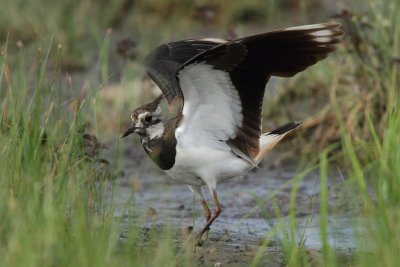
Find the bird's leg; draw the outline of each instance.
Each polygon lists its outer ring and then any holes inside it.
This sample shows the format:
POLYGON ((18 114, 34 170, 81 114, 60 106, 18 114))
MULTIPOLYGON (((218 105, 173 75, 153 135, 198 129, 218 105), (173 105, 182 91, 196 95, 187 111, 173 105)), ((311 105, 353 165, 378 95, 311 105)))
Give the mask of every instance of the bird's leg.
MULTIPOLYGON (((205 212, 205 215, 206 223, 211 219, 211 215, 212 215, 210 210, 204 198, 201 198, 200 200, 205 212)), ((204 233, 206 241, 207 240, 209 239, 209 233, 210 227, 208 227, 204 233)))
MULTIPOLYGON (((204 209, 204 213, 206 221, 206 223, 210 220, 211 216, 211 212, 207 203, 205 200, 204 195, 203 197, 202 191, 200 186, 189 186, 190 190, 192 191, 200 197, 200 201, 204 209)), ((208 229, 205 233, 206 237, 206 240, 208 240, 208 233, 209 227, 208 229)))
POLYGON ((199 235, 200 237, 201 238, 205 232, 206 234, 210 228, 210 227, 215 220, 220 214, 222 211, 221 206, 218 199, 217 194, 215 189, 213 189, 212 192, 212 196, 215 204, 215 208, 216 208, 214 213, 209 219, 206 224, 201 231, 199 235))

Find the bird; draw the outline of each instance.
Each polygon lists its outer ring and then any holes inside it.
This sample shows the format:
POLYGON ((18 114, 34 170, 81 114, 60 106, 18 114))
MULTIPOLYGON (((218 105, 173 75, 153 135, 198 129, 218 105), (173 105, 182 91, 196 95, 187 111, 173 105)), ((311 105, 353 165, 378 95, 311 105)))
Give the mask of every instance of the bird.
POLYGON ((152 101, 133 110, 131 114, 131 124, 122 135, 123 138, 133 133, 137 134, 147 155, 167 174, 174 179, 186 185, 198 196, 203 207, 206 223, 194 237, 197 244, 208 238, 210 227, 222 211, 217 192, 217 185, 237 177, 241 177, 257 166, 273 147, 287 135, 299 126, 302 122, 290 122, 269 132, 262 133, 262 118, 263 100, 267 82, 272 76, 283 77, 291 77, 325 58, 336 49, 344 33, 339 22, 327 22, 287 28, 263 33, 229 41, 217 38, 189 39, 162 44, 147 55, 144 60, 145 72, 161 90, 161 94, 152 101), (203 186, 209 189, 216 209, 212 213, 202 191, 203 186))

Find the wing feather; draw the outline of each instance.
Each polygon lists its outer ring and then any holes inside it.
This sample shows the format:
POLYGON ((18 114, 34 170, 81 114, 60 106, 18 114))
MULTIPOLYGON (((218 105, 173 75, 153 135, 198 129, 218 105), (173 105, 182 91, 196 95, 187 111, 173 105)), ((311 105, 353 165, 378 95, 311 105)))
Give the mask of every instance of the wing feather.
POLYGON ((183 96, 176 77, 178 71, 181 67, 183 63, 203 52, 217 45, 221 44, 225 40, 209 40, 205 39, 203 40, 185 40, 163 44, 151 52, 145 59, 146 72, 154 81, 161 90, 169 103, 175 105, 174 109, 181 113, 183 106, 183 96))
MULTIPOLYGON (((225 129, 230 138, 227 142, 235 151, 240 151, 239 156, 246 155, 245 159, 255 163, 254 158, 259 154, 260 148, 259 142, 261 134, 262 106, 265 88, 266 84, 271 76, 290 77, 323 59, 335 49, 335 45, 340 42, 340 38, 343 34, 340 23, 328 23, 302 26, 260 34, 217 45, 197 55, 184 63, 178 73, 179 80, 186 74, 180 70, 185 70, 189 66, 197 64, 210 65, 215 72, 223 72, 231 85, 229 88, 236 91, 239 96, 242 116, 240 122, 227 120, 231 122, 232 126, 225 129), (236 134, 233 138, 231 132, 233 126, 236 134)), ((192 90, 206 90, 200 86, 191 86, 192 90)), ((213 103, 219 107, 227 104, 222 102, 213 103)), ((218 86, 212 89, 218 90, 222 88, 218 86)), ((205 128, 209 131, 215 131, 211 128, 205 128)), ((187 98, 184 92, 185 105, 187 98)), ((229 110, 234 113, 235 108, 229 110)), ((207 75, 201 78, 208 79, 207 75)), ((197 127, 193 126, 196 130, 201 127, 197 127)), ((180 83, 181 87, 185 85, 180 83)), ((184 91, 189 90, 181 88, 184 91)))
POLYGON ((237 127, 240 127, 242 120, 242 116, 241 102, 237 91, 233 89, 229 78, 229 74, 223 71, 217 71, 210 65, 198 63, 189 65, 182 70, 178 76, 181 88, 185 97, 185 103, 182 114, 183 118, 176 135, 183 146, 198 146, 214 148, 217 147, 228 150, 229 148, 225 143, 231 138, 236 138, 237 127))

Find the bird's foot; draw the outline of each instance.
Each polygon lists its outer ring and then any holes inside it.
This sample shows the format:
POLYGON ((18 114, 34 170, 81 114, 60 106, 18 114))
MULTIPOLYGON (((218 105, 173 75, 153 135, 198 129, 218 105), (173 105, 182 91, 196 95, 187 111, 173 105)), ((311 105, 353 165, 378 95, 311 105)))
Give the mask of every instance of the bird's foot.
POLYGON ((196 252, 198 249, 199 248, 204 246, 209 240, 209 232, 210 228, 208 226, 208 229, 204 230, 198 232, 193 235, 193 252, 196 252))
POLYGON ((202 233, 200 232, 195 234, 194 233, 193 240, 193 244, 192 242, 193 247, 193 251, 194 253, 198 251, 199 248, 204 246, 205 244, 204 240, 202 238, 202 233))

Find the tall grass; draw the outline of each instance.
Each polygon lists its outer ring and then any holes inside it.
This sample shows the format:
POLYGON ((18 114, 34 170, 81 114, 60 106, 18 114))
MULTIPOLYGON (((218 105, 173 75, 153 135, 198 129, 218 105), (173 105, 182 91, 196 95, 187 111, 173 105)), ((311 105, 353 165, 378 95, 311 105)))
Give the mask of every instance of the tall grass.
MULTIPOLYGON (((398 228, 400 196, 400 150, 397 145, 400 141, 400 101, 399 88, 400 78, 398 57, 400 40, 399 1, 365 1, 366 7, 360 3, 341 15, 347 34, 344 46, 339 49, 342 66, 333 66, 329 71, 329 77, 332 77, 326 109, 331 115, 324 117, 336 120, 338 125, 336 137, 340 137, 340 143, 321 152, 319 157, 320 181, 320 230, 322 243, 321 258, 317 265, 332 266, 352 265, 363 266, 397 266, 400 259, 400 232, 398 228), (356 238, 357 249, 351 258, 343 258, 334 247, 327 242, 327 217, 330 213, 327 195, 329 188, 327 184, 328 163, 334 160, 344 167, 346 178, 345 186, 351 186, 353 195, 350 200, 359 205, 352 215, 360 218, 354 227, 356 238), (363 12, 352 12, 356 7, 364 7, 363 12)), ((283 233, 289 232, 289 238, 285 240, 284 246, 287 263, 292 266, 314 265, 309 253, 303 251, 301 246, 292 242, 290 237, 297 228, 295 223, 288 230, 284 229, 283 233)), ((330 133, 335 124, 321 120, 322 133, 330 133)), ((294 215, 290 213, 290 218, 295 221, 294 215)), ((291 191, 296 193, 296 185, 291 191)))
POLYGON ((77 1, 76 0, 55 2, 47 0, 24 1, 20 0, 5 0, 1 2, 0 17, 0 40, 4 40, 8 35, 10 40, 10 51, 14 51, 18 49, 33 50, 38 46, 42 44, 42 39, 47 39, 50 35, 54 35, 54 43, 61 46, 65 52, 62 56, 62 67, 67 70, 78 71, 87 68, 95 54, 96 41, 98 38, 107 27, 116 27, 119 22, 120 16, 124 14, 124 0, 114 0, 111 6, 107 1, 95 1, 91 0, 77 1))
MULTIPOLYGON (((371 74, 374 83, 380 83, 380 95, 385 97, 379 101, 383 101, 384 111, 377 116, 373 110, 366 110, 364 120, 370 136, 368 143, 354 141, 345 127, 344 119, 339 113, 344 151, 349 163, 350 177, 358 187, 358 191, 363 202, 362 214, 369 219, 363 225, 366 230, 360 237, 360 244, 367 252, 358 254, 359 265, 368 266, 382 265, 387 266, 396 266, 400 259, 399 253, 400 249, 400 233, 397 223, 399 219, 400 189, 400 150, 397 145, 400 141, 400 94, 399 90, 400 82, 399 63, 394 59, 398 57, 400 41, 400 22, 398 14, 400 6, 399 1, 380 3, 370 0, 371 16, 370 23, 379 25, 373 35, 375 56, 371 56, 371 52, 366 53, 376 62, 364 66, 365 71, 371 74)), ((334 98, 335 106, 338 106, 338 100, 334 98)))
POLYGON ((358 194, 362 201, 361 214, 367 218, 366 222, 362 224, 367 230, 360 234, 360 246, 368 252, 358 254, 359 264, 365 266, 395 266, 399 263, 400 239, 400 231, 396 225, 399 218, 400 190, 400 149, 396 146, 400 140, 400 102, 399 87, 400 81, 399 64, 394 58, 398 57, 400 40, 399 1, 368 1, 367 23, 372 26, 372 30, 358 28, 364 58, 359 59, 359 66, 365 80, 366 90, 370 90, 376 109, 365 105, 365 110, 360 114, 363 127, 367 130, 368 138, 363 140, 354 139, 353 134, 347 128, 346 119, 340 111, 340 100, 333 89, 332 100, 340 125, 344 155, 347 162, 349 179, 356 185, 358 194))
POLYGON ((136 227, 137 222, 129 224, 127 242, 119 238, 121 220, 114 217, 114 204, 110 194, 115 190, 112 172, 105 172, 99 166, 99 157, 90 152, 93 144, 84 137, 84 126, 89 115, 94 113, 90 100, 96 96, 83 97, 76 91, 74 98, 66 102, 60 102, 60 91, 47 74, 46 69, 47 58, 55 55, 51 41, 46 52, 38 56, 37 61, 29 67, 34 68, 32 76, 28 76, 9 65, 8 58, 7 43, 2 48, 0 86, 0 200, 0 266, 147 266, 176 261, 175 246, 171 246, 171 233, 161 231, 162 237, 157 236, 161 233, 151 230, 145 242, 142 236, 142 227, 136 227), (120 248, 123 242, 128 243, 120 248))

